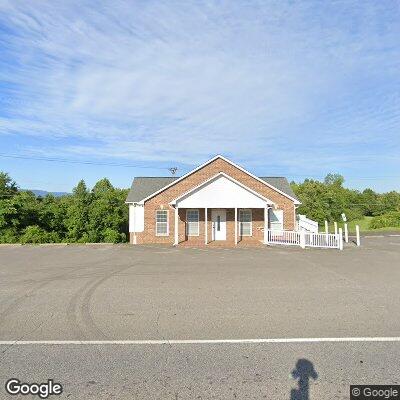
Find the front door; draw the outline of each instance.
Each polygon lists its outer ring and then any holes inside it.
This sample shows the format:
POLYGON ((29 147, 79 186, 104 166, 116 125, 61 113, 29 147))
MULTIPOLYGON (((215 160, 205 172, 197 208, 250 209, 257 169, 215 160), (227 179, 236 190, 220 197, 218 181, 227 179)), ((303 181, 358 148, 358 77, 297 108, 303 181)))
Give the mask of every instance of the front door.
POLYGON ((212 239, 217 241, 218 240, 226 240, 226 210, 212 210, 212 239))

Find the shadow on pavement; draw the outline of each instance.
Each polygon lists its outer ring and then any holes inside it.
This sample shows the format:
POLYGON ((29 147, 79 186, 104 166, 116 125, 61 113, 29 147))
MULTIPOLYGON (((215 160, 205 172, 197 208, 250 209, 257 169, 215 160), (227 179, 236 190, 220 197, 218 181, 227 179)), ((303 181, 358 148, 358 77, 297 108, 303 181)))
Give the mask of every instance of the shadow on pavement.
POLYGON ((298 388, 291 390, 290 400, 310 400, 309 393, 309 382, 311 377, 314 381, 318 378, 318 374, 314 368, 312 362, 306 359, 299 359, 296 364, 295 368, 291 373, 293 378, 298 380, 298 388))

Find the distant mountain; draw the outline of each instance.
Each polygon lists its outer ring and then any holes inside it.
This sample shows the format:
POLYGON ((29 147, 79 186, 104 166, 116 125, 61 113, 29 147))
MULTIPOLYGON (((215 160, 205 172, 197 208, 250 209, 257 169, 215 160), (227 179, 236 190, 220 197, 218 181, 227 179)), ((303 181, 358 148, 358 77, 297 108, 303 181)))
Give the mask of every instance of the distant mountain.
POLYGON ((28 191, 33 192, 36 196, 40 197, 44 197, 47 195, 51 194, 55 196, 55 197, 59 197, 63 196, 68 195, 71 193, 63 192, 50 192, 42 190, 28 189, 21 189, 21 191, 28 191))

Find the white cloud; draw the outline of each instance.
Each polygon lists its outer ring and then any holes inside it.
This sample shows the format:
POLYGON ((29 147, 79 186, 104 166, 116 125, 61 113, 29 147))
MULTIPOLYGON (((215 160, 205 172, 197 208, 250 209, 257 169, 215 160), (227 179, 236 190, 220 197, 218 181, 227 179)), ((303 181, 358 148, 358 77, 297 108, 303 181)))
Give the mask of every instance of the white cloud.
MULTIPOLYGON (((300 2, 244 2, 132 2, 97 3, 52 1, 44 2, 6 1, 1 3, 2 21, 7 28, 0 36, 4 56, 0 62, 0 80, 5 83, 9 99, 2 105, 6 113, 0 120, 0 133, 32 135, 45 138, 70 138, 76 141, 63 147, 62 154, 158 161, 175 160, 185 163, 196 163, 215 153, 225 153, 237 159, 258 163, 266 160, 295 169, 311 156, 305 153, 307 141, 312 149, 318 143, 329 155, 312 154, 316 164, 325 165, 327 159, 342 165, 349 160, 329 152, 333 145, 358 145, 384 133, 386 142, 399 145, 393 132, 400 127, 398 109, 400 101, 393 93, 380 93, 380 108, 361 97, 367 90, 362 80, 376 81, 377 87, 382 79, 399 81, 398 40, 400 29, 394 14, 376 2, 335 2, 320 4, 300 2), (77 145, 76 140, 91 143, 77 145)), ((52 141, 45 141, 39 151, 54 155, 61 153, 52 141)))

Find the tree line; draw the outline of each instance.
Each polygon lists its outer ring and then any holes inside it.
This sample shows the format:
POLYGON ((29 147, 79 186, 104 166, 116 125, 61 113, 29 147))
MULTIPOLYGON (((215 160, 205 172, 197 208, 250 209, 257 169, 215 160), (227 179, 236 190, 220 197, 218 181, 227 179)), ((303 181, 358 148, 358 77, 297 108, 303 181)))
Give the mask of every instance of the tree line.
POLYGON ((82 179, 73 190, 71 195, 56 197, 50 194, 43 197, 38 197, 33 192, 19 190, 17 185, 8 174, 0 171, 0 243, 42 243, 63 242, 74 243, 97 242, 110 242, 115 243, 127 241, 128 225, 128 208, 125 203, 128 190, 115 188, 107 178, 99 180, 90 191, 82 179))
POLYGON ((343 212, 349 221, 363 218, 364 216, 374 217, 371 221, 370 228, 374 229, 388 226, 391 227, 400 227, 400 192, 392 191, 385 193, 378 193, 369 188, 362 191, 355 190, 343 187, 344 177, 338 174, 328 174, 323 181, 308 179, 301 183, 291 182, 291 187, 302 203, 298 210, 299 214, 304 214, 308 217, 319 222, 322 226, 325 220, 332 221, 340 221, 343 212))
MULTIPOLYGON (((128 190, 115 188, 107 178, 99 180, 90 191, 82 179, 69 195, 57 197, 50 194, 43 197, 37 196, 33 192, 19 190, 18 186, 7 173, 0 172, 0 243, 42 243, 61 242, 74 243, 97 242, 126 242, 128 235, 128 208, 125 202, 128 190)), ((333 221, 340 221, 342 213, 345 213, 349 221, 367 216, 374 217, 370 224, 370 228, 391 227, 400 227, 400 193, 393 191, 381 194, 369 189, 361 191, 344 188, 344 178, 337 174, 328 174, 323 181, 308 179, 301 183, 291 182, 292 188, 302 203, 297 211, 322 224, 324 220, 333 221)))

